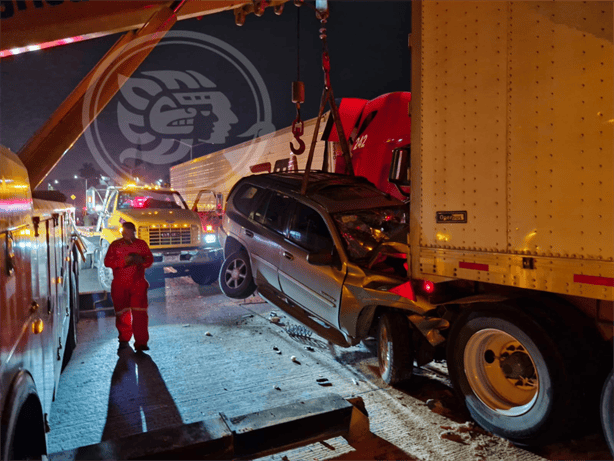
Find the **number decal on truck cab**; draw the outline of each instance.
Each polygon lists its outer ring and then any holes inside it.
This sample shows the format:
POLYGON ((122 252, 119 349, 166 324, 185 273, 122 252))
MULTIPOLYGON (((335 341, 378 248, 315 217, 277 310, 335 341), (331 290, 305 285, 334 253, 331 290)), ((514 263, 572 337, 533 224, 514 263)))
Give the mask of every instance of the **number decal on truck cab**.
POLYGON ((367 134, 364 135, 356 139, 356 141, 352 149, 353 150, 360 149, 364 147, 368 136, 367 134))

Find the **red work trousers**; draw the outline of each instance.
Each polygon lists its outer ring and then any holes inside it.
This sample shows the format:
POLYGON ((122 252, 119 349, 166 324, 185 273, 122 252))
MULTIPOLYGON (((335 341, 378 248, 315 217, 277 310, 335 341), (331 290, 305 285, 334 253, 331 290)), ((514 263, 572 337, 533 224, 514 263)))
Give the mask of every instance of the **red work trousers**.
POLYGON ((129 341, 134 333, 135 345, 146 345, 149 339, 148 328, 148 315, 147 311, 148 303, 147 298, 148 282, 144 279, 139 280, 132 284, 127 284, 123 281, 114 279, 111 288, 111 295, 114 306, 116 318, 116 324, 119 334, 119 341, 129 341))

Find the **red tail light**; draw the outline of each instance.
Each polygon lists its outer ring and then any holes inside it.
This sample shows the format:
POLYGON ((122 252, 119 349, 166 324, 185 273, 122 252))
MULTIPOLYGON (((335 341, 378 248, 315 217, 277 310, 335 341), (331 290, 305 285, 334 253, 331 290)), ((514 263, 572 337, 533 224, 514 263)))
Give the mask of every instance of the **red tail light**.
POLYGON ((435 290, 435 286, 433 282, 428 280, 424 280, 422 284, 422 288, 424 292, 428 294, 432 294, 435 290))

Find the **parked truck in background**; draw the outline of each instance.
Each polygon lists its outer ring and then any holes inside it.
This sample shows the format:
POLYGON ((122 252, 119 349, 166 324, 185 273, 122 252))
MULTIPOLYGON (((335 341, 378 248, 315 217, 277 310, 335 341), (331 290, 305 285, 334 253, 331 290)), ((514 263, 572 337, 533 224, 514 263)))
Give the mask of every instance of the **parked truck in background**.
MULTIPOLYGON (((197 284, 208 285, 217 280, 222 257, 222 250, 217 239, 216 232, 204 232, 199 215, 188 207, 180 193, 172 189, 155 186, 145 186, 131 183, 122 187, 110 186, 106 189, 102 205, 98 207, 98 219, 94 232, 84 232, 84 238, 88 240, 92 264, 97 268, 98 278, 103 290, 110 291, 113 276, 112 270, 104 265, 104 258, 111 243, 121 237, 121 223, 128 221, 134 223, 137 230, 137 237, 147 242, 154 256, 153 267, 172 267, 176 272, 187 273, 197 284)), ((96 213, 96 200, 87 200, 95 207, 87 213, 96 213)))
MULTIPOLYGON (((306 164, 309 146, 314 133, 316 118, 304 121, 304 134, 302 138, 307 146, 304 154, 297 156, 293 156, 290 147, 291 142, 297 145, 290 126, 238 145, 215 152, 175 166, 170 168, 170 176, 171 186, 185 197, 188 203, 193 204, 199 191, 204 188, 210 189, 226 198, 230 190, 239 179, 252 173, 271 171, 286 171, 304 168, 306 164)), ((327 147, 325 141, 318 139, 315 146, 313 166, 321 169, 324 161, 332 165, 332 160, 326 160, 325 151, 327 147)), ((321 137, 322 132, 317 134, 321 137)))

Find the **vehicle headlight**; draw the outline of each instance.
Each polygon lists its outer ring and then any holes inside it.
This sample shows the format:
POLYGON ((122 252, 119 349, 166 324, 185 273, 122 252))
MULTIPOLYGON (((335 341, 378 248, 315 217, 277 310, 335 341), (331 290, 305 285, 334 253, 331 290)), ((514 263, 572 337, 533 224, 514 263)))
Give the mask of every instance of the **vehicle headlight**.
POLYGON ((205 237, 205 243, 210 244, 215 243, 216 241, 216 236, 213 234, 206 234, 205 237))

